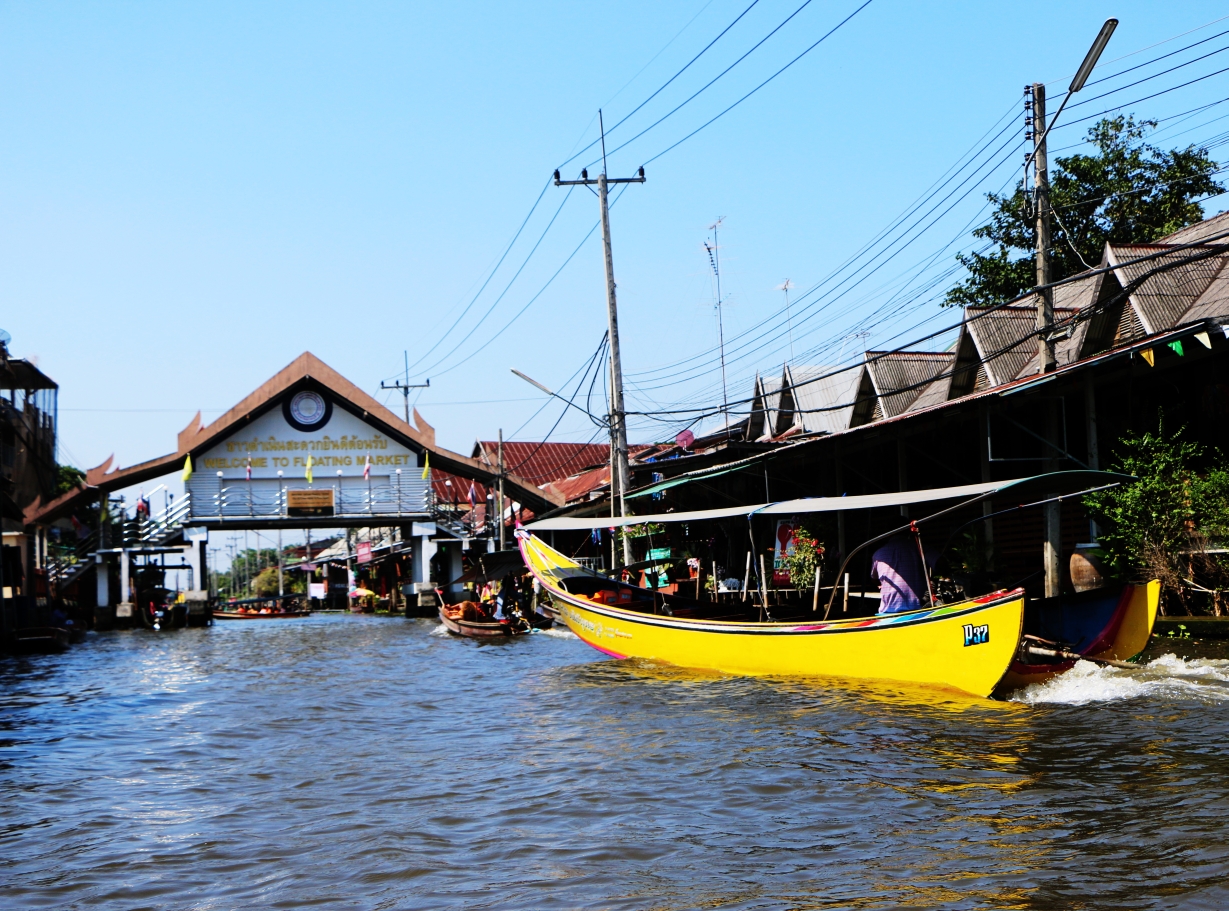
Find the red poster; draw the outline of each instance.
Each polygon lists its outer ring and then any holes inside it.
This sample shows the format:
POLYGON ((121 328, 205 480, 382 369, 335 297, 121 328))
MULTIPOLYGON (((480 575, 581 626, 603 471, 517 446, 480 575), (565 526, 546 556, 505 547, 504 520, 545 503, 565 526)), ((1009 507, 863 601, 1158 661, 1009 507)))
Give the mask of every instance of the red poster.
POLYGON ((372 559, 372 550, 370 542, 357 542, 357 563, 369 563, 372 559))

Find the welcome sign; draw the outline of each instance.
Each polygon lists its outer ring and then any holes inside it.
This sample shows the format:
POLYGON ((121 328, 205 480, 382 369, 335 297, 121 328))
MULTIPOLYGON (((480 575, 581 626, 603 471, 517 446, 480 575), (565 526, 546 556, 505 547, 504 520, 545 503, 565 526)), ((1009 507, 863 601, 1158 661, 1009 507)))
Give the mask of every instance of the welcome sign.
POLYGON ((249 478, 256 479, 276 479, 280 470, 285 479, 304 478, 310 456, 313 475, 335 477, 339 468, 345 477, 361 476, 370 458, 370 476, 386 478, 400 469, 406 472, 419 466, 417 454, 381 433, 348 411, 334 406, 317 392, 303 391, 284 401, 281 408, 271 410, 238 433, 213 447, 195 460, 197 470, 214 475, 221 470, 224 480, 249 478))

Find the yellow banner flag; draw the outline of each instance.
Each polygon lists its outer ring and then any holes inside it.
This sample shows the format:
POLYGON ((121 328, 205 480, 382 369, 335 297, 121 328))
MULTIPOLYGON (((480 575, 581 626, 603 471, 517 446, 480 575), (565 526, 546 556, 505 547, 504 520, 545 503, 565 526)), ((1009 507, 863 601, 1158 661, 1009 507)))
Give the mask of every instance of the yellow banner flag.
POLYGON ((191 477, 193 472, 191 456, 190 453, 186 456, 183 469, 181 475, 181 480, 186 483, 191 477))
POLYGON ((306 462, 305 477, 309 484, 313 482, 313 457, 309 454, 306 462))
POLYGON ((1141 349, 1140 353, 1141 357, 1147 362, 1150 367, 1154 366, 1155 360, 1154 353, 1151 348, 1141 349))
POLYGON ((425 452, 424 466, 421 477, 424 480, 428 480, 430 475, 429 458, 429 451, 425 452))

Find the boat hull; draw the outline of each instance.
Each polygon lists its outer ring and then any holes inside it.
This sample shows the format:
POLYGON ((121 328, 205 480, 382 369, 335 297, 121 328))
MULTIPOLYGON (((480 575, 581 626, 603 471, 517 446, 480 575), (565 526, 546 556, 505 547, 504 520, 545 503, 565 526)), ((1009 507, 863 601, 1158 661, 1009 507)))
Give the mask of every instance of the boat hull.
POLYGON ((596 602, 566 589, 567 579, 592 574, 523 531, 519 541, 527 566, 550 592, 566 625, 584 642, 613 657, 653 659, 677 665, 750 675, 811 675, 884 680, 950 687, 980 696, 989 696, 1003 677, 1019 646, 1024 608, 1023 591, 1003 592, 979 599, 912 612, 843 620, 796 623, 757 623, 691 619, 644 612, 596 602))
MULTIPOLYGON (((1059 603, 1054 609, 1056 616, 1026 616, 1025 631, 1049 640, 1061 641, 1087 659, 1126 661, 1142 652, 1150 639, 1159 607, 1160 581, 1154 580, 1142 585, 1128 585, 1120 589, 1106 589, 1075 596, 1089 602, 1083 605, 1059 603)), ((1031 663, 1015 660, 999 687, 1003 693, 1049 680, 1074 666, 1074 661, 1031 663)))
POLYGON ((308 616, 311 612, 306 610, 302 611, 290 611, 274 614, 244 613, 229 611, 213 610, 213 618, 220 620, 276 620, 298 618, 308 616))

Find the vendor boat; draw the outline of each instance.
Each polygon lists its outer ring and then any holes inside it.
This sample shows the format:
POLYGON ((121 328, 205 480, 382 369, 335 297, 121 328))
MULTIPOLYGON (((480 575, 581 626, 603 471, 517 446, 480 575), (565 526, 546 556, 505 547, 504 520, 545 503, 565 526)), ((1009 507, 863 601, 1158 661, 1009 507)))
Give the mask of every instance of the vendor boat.
POLYGON ((515 616, 507 620, 494 620, 483 611, 481 605, 468 601, 453 605, 440 605, 439 616, 442 623, 450 632, 460 636, 482 639, 505 638, 527 634, 537 629, 547 629, 554 623, 548 616, 536 615, 529 619, 519 616, 515 616))
POLYGON ((1155 616, 1159 582, 1123 593, 1108 616, 1101 611, 1081 612, 1078 605, 1059 605, 1056 622, 1042 603, 1027 610, 1024 589, 1000 590, 942 605, 932 594, 932 604, 917 610, 829 620, 835 588, 822 615, 817 610, 803 617, 775 618, 751 605, 695 601, 623 583, 581 566, 530 532, 541 529, 573 529, 772 514, 796 514, 906 505, 929 501, 961 499, 962 503, 863 543, 854 553, 902 531, 917 531, 918 525, 1026 483, 1073 489, 1071 496, 1123 482, 1125 477, 1104 472, 1060 472, 1016 481, 856 497, 806 499, 746 507, 624 518, 544 519, 516 531, 525 565, 555 600, 564 622, 581 640, 612 657, 651 659, 678 665, 748 675, 810 675, 883 680, 948 687, 985 697, 999 690, 1060 673, 1081 657, 1131 656, 1146 645, 1155 616), (1097 627, 1099 631, 1078 641, 1049 639, 1042 634, 1097 627), (1091 482, 1100 486, 1077 489, 1091 482))

